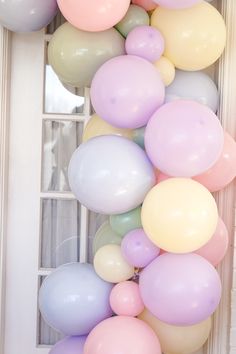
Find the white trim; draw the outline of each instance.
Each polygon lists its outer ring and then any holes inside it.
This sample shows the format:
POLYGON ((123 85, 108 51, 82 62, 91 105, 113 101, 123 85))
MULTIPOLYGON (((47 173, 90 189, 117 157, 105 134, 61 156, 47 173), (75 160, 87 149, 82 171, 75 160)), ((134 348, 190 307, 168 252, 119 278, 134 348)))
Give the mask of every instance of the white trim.
POLYGON ((5 305, 5 265, 6 243, 6 221, 7 199, 8 169, 8 154, 9 132, 9 103, 10 97, 9 93, 10 89, 10 70, 11 58, 10 54, 11 40, 11 33, 2 27, 0 27, 0 353, 4 353, 4 325, 5 315, 4 311, 5 305))

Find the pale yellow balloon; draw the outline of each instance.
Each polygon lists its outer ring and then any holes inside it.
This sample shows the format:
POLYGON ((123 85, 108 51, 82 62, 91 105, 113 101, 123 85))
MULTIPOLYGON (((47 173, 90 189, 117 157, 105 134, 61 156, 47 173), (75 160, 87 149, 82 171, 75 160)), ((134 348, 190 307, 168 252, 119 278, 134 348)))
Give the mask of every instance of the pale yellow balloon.
POLYGON ((94 260, 94 267, 97 274, 104 280, 108 282, 117 283, 128 280, 133 277, 134 273, 134 267, 128 264, 122 255, 120 246, 112 244, 110 244, 100 248, 95 255, 94 260))
POLYGON ((85 142, 94 137, 104 135, 116 135, 125 137, 131 140, 132 138, 132 130, 126 129, 117 128, 111 125, 99 117, 98 115, 94 114, 89 121, 86 126, 83 134, 82 141, 85 142))
POLYGON ((153 243, 162 249, 174 253, 187 253, 197 250, 209 241, 216 229, 218 218, 218 212, 216 203, 210 192, 202 185, 191 179, 185 178, 170 178, 157 185, 147 194, 142 207, 141 217, 144 230, 153 243))
POLYGON ((165 323, 159 320, 155 317, 147 310, 145 309, 143 313, 137 317, 147 323, 154 331, 159 339, 161 345, 162 351, 166 354, 189 354, 194 352, 200 349, 205 343, 210 335, 211 327, 212 322, 210 317, 204 321, 195 325, 184 327, 173 326, 165 323))
POLYGON ((172 62, 167 58, 163 56, 159 59, 159 60, 154 63, 155 67, 159 70, 162 80, 163 81, 165 86, 166 86, 170 85, 173 81, 175 77, 175 68, 172 62))
POLYGON ((214 63, 221 55, 224 49, 226 41, 226 29, 223 17, 221 15, 212 5, 205 1, 201 1, 196 5, 186 9, 173 10, 161 7, 157 8, 152 15, 150 24, 160 30, 165 40, 165 50, 164 55, 179 69, 192 71, 204 69, 214 63))

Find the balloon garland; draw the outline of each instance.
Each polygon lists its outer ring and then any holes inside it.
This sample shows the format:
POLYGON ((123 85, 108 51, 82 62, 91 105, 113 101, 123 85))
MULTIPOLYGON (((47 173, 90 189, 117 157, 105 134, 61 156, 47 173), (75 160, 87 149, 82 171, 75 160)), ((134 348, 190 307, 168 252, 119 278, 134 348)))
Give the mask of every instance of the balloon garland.
POLYGON ((222 127, 216 115, 219 105, 219 97, 216 85, 207 74, 201 71, 217 61, 225 48, 226 34, 224 20, 217 10, 205 0, 131 0, 86 0, 20 0, 0 2, 0 22, 9 29, 19 32, 39 30, 50 22, 57 12, 57 3, 67 21, 53 35, 48 48, 49 62, 62 82, 77 87, 91 86, 91 99, 95 112, 85 129, 82 143, 72 156, 68 169, 68 176, 71 189, 80 203, 93 211, 111 216, 100 228, 94 237, 94 265, 75 263, 63 265, 50 274, 42 284, 39 294, 39 307, 43 317, 50 326, 67 336, 52 348, 51 354, 158 354, 187 354, 198 350, 206 341, 211 331, 211 317, 220 302, 221 282, 215 266, 221 262, 227 252, 228 234, 225 224, 219 216, 216 203, 211 193, 225 188, 236 176, 236 142, 222 127))

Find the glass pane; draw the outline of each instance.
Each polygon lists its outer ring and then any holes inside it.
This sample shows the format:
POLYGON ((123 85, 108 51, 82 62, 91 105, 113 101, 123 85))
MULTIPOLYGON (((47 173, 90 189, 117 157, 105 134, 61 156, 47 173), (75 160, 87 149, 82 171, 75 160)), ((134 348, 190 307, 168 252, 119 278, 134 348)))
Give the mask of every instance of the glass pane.
POLYGON ((41 239, 41 268, 54 268, 66 263, 75 262, 79 261, 79 243, 80 221, 80 206, 78 202, 74 200, 44 199, 42 201, 41 239))
POLYGON ((42 178, 42 191, 70 191, 67 174, 67 170, 70 159, 73 153, 80 143, 81 143, 83 130, 83 123, 68 121, 55 121, 45 120, 43 123, 43 155, 42 178))
POLYGON ((93 263, 93 242, 96 232, 103 223, 108 220, 109 217, 105 215, 99 214, 93 213, 95 212, 91 212, 89 213, 88 232, 88 261, 89 263, 93 263))

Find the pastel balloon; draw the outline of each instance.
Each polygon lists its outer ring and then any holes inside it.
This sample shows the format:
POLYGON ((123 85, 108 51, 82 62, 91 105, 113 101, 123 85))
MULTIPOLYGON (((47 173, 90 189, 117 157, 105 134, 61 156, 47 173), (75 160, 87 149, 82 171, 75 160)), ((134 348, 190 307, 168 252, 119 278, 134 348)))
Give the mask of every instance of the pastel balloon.
POLYGON ((115 215, 110 216, 110 224, 112 229, 118 234, 122 237, 128 233, 130 231, 142 227, 141 218, 141 207, 138 207, 126 213, 115 215))
POLYGON ((228 248, 229 242, 228 230, 227 229, 225 224, 221 218, 219 218, 216 230, 214 234, 210 240, 209 239, 208 243, 198 250, 194 252, 198 254, 204 258, 214 266, 217 266, 223 259, 226 254, 228 248))
POLYGON ((227 185, 233 181, 236 175, 236 144, 234 139, 227 133, 225 133, 224 138, 224 143, 223 150, 219 158, 215 164, 206 172, 198 176, 194 177, 195 180, 202 184, 212 192, 215 192, 221 190, 227 186, 227 185))
POLYGON ((52 349, 50 350, 49 354, 83 354, 83 350, 85 342, 87 337, 85 336, 74 336, 70 337, 67 337, 63 339, 54 345, 52 349))
POLYGON ((133 131, 133 141, 137 144, 143 149, 144 149, 144 137, 146 126, 144 127, 138 128, 134 130, 133 131))
POLYGON ((139 26, 130 31, 126 39, 125 46, 127 54, 131 55, 135 55, 143 58, 151 62, 155 62, 160 58, 164 51, 164 39, 162 35, 158 30, 153 27, 149 26, 139 26))
POLYGON ((180 354, 187 354, 192 353, 200 349, 204 345, 208 338, 210 334, 212 322, 210 317, 203 321, 197 324, 190 326, 176 326, 170 325, 161 321, 154 316, 146 309, 145 309, 143 313, 137 317, 149 325, 154 331, 159 339, 163 353, 180 354))
POLYGON ((216 229, 218 221, 218 214, 216 202, 210 192, 200 184, 190 179, 180 178, 171 178, 156 185, 148 194, 144 201, 141 213, 143 229, 152 242, 165 251, 176 253, 186 253, 194 251, 198 249, 207 243, 213 235, 216 229))
POLYGON ((163 105, 152 117, 149 121, 145 133, 145 146, 147 154, 154 166, 164 173, 170 176, 181 177, 192 177, 200 174, 206 171, 214 165, 222 153, 224 141, 224 132, 218 117, 207 107, 194 101, 178 100, 163 105))
POLYGON ((143 201, 146 195, 155 183, 155 175, 152 166, 143 150, 138 145, 131 141, 122 137, 114 136, 102 136, 91 139, 79 146, 72 156, 68 170, 68 176, 71 189, 78 200, 90 210, 107 215, 124 213, 133 209, 140 205, 143 201))
POLYGON ((126 14, 122 19, 116 26, 116 29, 125 37, 127 37, 128 33, 132 30, 138 26, 147 25, 149 25, 150 19, 148 14, 142 7, 134 5, 130 5, 130 6, 126 14))
POLYGON ((52 36, 48 48, 48 60, 53 69, 63 83, 76 87, 81 87, 90 86, 94 75, 101 65, 111 58, 121 55, 125 53, 125 42, 121 35, 113 28, 102 32, 96 33, 86 32, 75 28, 69 23, 65 23, 56 30, 52 36))
MULTIPOLYGON (((153 12, 151 19, 151 25, 157 28, 162 34, 165 40, 165 50, 164 55, 179 69, 190 71, 194 71, 203 69, 215 63, 224 51, 226 40, 226 30, 224 20, 222 16, 217 10, 217 9, 205 1, 201 1, 194 6, 186 9, 176 10, 159 7, 153 12)), ((180 3, 182 2, 173 0, 172 3, 180 3)))
POLYGON ((157 171, 157 175, 156 173, 157 179, 157 183, 159 183, 168 179, 172 177, 166 175, 161 172, 157 171))
POLYGON ((145 267, 155 259, 160 253, 160 249, 152 243, 143 230, 143 229, 139 228, 129 232, 122 241, 121 248, 122 254, 128 263, 138 268, 142 268, 145 267))
POLYGON ((157 68, 161 76, 163 82, 165 86, 169 86, 173 81, 175 77, 175 68, 173 64, 170 60, 163 56, 159 59, 159 60, 154 63, 155 67, 157 68))
POLYGON ((97 115, 93 114, 86 126, 83 133, 82 141, 85 142, 94 137, 104 135, 116 135, 125 137, 129 139, 132 139, 133 134, 131 130, 127 129, 122 129, 114 127, 102 119, 97 115))
POLYGON ((94 238, 93 243, 93 254, 94 254, 102 247, 109 244, 113 244, 120 245, 122 240, 120 235, 115 232, 111 227, 109 222, 107 221, 103 223, 97 231, 94 238))
POLYGON ((158 338, 157 337, 154 332, 147 324, 140 320, 132 317, 124 316, 117 316, 102 322, 97 326, 94 329, 89 335, 84 348, 84 354, 131 354, 161 354, 161 350, 158 338))
POLYGON ((171 85, 166 89, 165 103, 180 99, 196 101, 207 106, 215 112, 217 111, 219 104, 219 94, 216 85, 212 79, 208 75, 203 72, 189 72, 178 70, 176 69, 175 78, 171 85))
POLYGON ((165 0, 152 0, 160 6, 163 7, 171 9, 179 9, 188 8, 193 6, 200 2, 201 0, 165 0))
POLYGON ((122 255, 120 246, 113 244, 109 244, 111 245, 106 245, 100 248, 95 255, 94 260, 94 266, 95 270, 99 277, 108 282, 114 283, 118 283, 129 279, 133 277, 134 273, 134 267, 128 264, 128 262, 124 259, 122 255))
POLYGON ((29 32, 36 31, 40 30, 49 24, 57 13, 58 12, 57 1, 55 0, 9 0, 5 1, 0 1, 0 21, 1 25, 12 31, 17 32, 29 32))
POLYGON ((112 289, 112 285, 104 281, 97 276, 92 265, 84 263, 69 263, 58 268, 49 275, 43 283, 39 292, 39 306, 42 316, 49 326, 66 335, 74 336, 81 335, 87 335, 98 323, 112 315, 112 311, 110 307, 109 300, 110 293, 112 289))
POLYGON ((157 6, 157 5, 154 1, 150 0, 132 0, 132 2, 135 6, 136 5, 143 7, 146 11, 150 11, 155 9, 157 6))
POLYGON ((193 254, 178 255, 167 253, 160 256, 149 265, 141 272, 139 285, 142 299, 147 309, 156 317, 163 322, 173 325, 180 326, 184 326, 193 325, 203 321, 213 314, 219 304, 221 296, 221 282, 218 274, 216 270, 212 265, 199 255, 193 254))
POLYGON ((97 114, 109 123, 117 127, 124 128, 130 128, 132 129, 142 127, 145 125, 157 108, 161 106, 164 100, 165 91, 164 86, 159 73, 153 65, 142 58, 135 56, 127 55, 111 59, 100 68, 95 75, 91 87, 91 98, 92 104, 97 114))
POLYGON ((132 281, 125 281, 115 285, 111 293, 110 298, 110 303, 111 307, 116 314, 122 316, 130 316, 134 317, 139 315, 144 309, 144 305, 141 298, 138 284, 132 281))
POLYGON ((67 0, 57 0, 60 9, 64 17, 74 26, 84 31, 89 31, 94 32, 103 31, 111 28, 121 20, 125 15, 128 9, 130 4, 130 0, 67 0))

